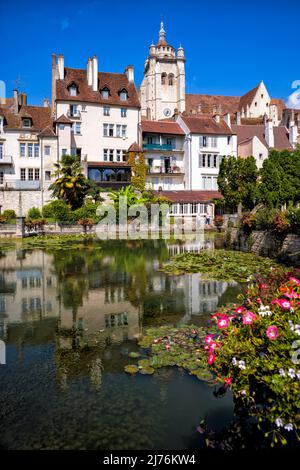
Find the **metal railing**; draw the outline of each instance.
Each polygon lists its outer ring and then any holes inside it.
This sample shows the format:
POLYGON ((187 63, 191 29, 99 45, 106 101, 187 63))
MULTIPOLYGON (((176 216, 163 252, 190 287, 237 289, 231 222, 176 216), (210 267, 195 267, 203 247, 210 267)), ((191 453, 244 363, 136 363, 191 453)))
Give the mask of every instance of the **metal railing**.
POLYGON ((176 145, 174 144, 164 144, 154 143, 150 144, 146 143, 143 143, 143 149, 146 150, 154 150, 165 151, 169 151, 176 150, 176 145))
POLYGON ((68 110, 67 112, 67 116, 70 118, 80 118, 81 116, 81 112, 79 110, 75 111, 68 110))

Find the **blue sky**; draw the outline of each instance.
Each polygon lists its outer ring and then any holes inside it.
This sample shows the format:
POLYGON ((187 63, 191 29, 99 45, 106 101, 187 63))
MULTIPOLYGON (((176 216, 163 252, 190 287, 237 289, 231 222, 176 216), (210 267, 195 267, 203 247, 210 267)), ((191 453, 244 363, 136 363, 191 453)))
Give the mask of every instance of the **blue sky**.
POLYGON ((40 104, 44 97, 51 97, 51 52, 64 53, 66 66, 85 68, 88 56, 98 54, 100 71, 123 72, 126 65, 133 64, 135 69, 135 79, 137 86, 141 82, 144 64, 150 43, 157 40, 160 20, 164 20, 168 41, 175 47, 183 45, 186 56, 186 91, 192 93, 242 95, 263 79, 272 97, 285 98, 292 92, 291 83, 295 80, 300 80, 299 36, 300 2, 295 0, 252 1, 220 0, 206 1, 198 0, 125 0, 84 0, 45 0, 25 2, 21 0, 0 0, 1 38, 0 80, 5 82, 7 96, 11 95, 16 79, 20 79, 22 91, 26 91, 31 104, 40 104))

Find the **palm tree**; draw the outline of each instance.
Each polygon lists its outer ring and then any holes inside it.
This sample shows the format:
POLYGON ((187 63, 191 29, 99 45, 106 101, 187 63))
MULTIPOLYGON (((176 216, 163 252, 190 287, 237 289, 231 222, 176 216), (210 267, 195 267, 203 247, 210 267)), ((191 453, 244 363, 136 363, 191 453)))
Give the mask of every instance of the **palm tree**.
POLYGON ((64 155, 61 160, 61 162, 55 164, 55 171, 53 175, 56 179, 54 182, 49 188, 52 192, 53 197, 65 200, 70 205, 72 209, 75 209, 82 206, 85 197, 89 188, 89 184, 88 181, 83 173, 81 164, 77 156, 68 155, 64 155))

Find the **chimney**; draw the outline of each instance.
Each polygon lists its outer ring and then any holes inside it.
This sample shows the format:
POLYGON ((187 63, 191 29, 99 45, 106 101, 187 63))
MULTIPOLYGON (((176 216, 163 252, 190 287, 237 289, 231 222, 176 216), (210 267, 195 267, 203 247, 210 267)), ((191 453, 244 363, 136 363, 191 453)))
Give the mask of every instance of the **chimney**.
POLYGON ((19 102, 18 91, 19 90, 15 89, 13 91, 13 112, 14 114, 18 114, 19 108, 19 102))
POLYGON ((55 117, 55 113, 56 95, 56 85, 57 73, 56 58, 56 54, 53 53, 52 56, 52 85, 51 83, 52 91, 52 107, 51 105, 52 116, 55 117))
POLYGON ((128 65, 125 70, 126 75, 129 82, 134 82, 134 69, 132 65, 128 65))
POLYGON ((213 116, 216 122, 216 123, 220 123, 220 115, 217 113, 213 116))
POLYGON ((92 87, 93 91, 98 91, 98 60, 96 55, 94 55, 92 61, 92 74, 93 78, 92 83, 92 87))
POLYGON ((64 56, 60 54, 58 56, 58 78, 59 80, 63 80, 64 78, 64 56))
POLYGON ((89 86, 92 86, 93 82, 93 69, 92 60, 89 56, 87 64, 87 81, 89 86))
POLYGON ((274 148, 274 138, 273 123, 271 119, 269 119, 266 124, 265 127, 265 139, 267 143, 269 148, 274 148))
POLYGON ((50 103, 48 98, 44 98, 43 103, 43 107, 50 107, 50 103))
POLYGON ((20 93, 19 98, 19 102, 20 106, 26 106, 27 104, 27 97, 26 93, 22 92, 24 93, 20 93))
POLYGON ((237 125, 241 125, 241 114, 238 110, 236 113, 236 123, 237 125))
POLYGON ((224 115, 224 120, 229 128, 231 128, 231 118, 229 113, 228 113, 224 115))

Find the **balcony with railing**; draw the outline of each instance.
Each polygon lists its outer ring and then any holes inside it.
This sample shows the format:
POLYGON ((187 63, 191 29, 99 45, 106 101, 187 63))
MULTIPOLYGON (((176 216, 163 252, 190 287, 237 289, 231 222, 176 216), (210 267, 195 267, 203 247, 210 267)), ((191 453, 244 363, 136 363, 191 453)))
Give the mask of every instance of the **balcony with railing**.
POLYGON ((12 165, 13 161, 13 160, 12 156, 3 155, 1 156, 0 154, 0 166, 1 164, 4 165, 12 165))
POLYGON ((168 167, 169 166, 149 166, 146 172, 150 175, 165 174, 163 175, 178 176, 183 175, 184 173, 183 167, 179 166, 176 165, 168 167))
POLYGON ((167 151, 171 151, 178 150, 180 149, 176 149, 176 144, 167 144, 161 143, 163 144, 157 143, 143 143, 143 149, 146 150, 150 150, 167 151))
POLYGON ((67 116, 70 118, 80 118, 81 116, 81 112, 78 110, 68 110, 67 112, 67 116))
POLYGON ((40 180, 21 180, 0 178, 0 190, 38 190, 42 187, 41 186, 40 180))

